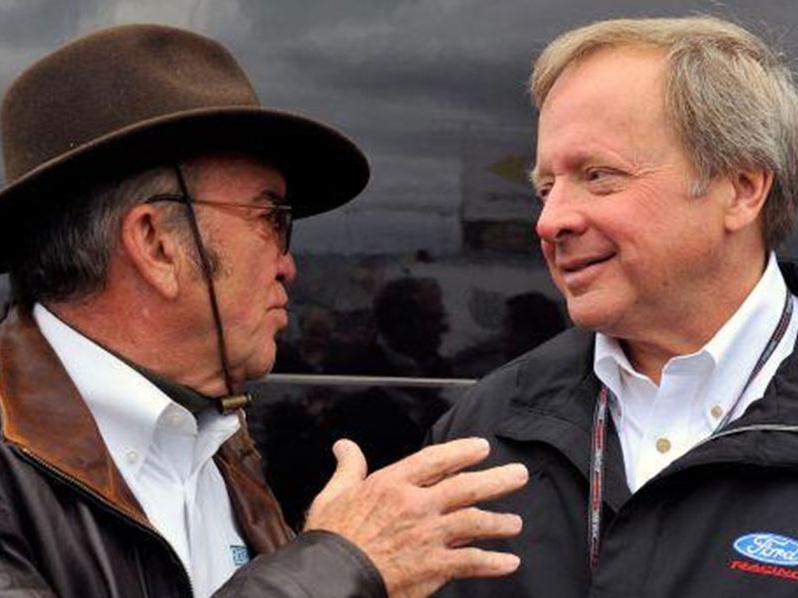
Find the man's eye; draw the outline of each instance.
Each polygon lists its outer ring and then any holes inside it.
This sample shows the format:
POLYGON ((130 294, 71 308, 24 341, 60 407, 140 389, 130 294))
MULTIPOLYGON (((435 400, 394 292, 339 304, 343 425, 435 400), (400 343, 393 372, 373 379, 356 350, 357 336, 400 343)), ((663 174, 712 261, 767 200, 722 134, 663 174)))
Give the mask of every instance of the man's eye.
POLYGON ((541 186, 536 189, 536 194, 538 198, 541 203, 545 203, 546 200, 550 192, 551 186, 541 186))
POLYGON ((280 224, 280 219, 278 213, 274 210, 269 209, 262 211, 261 218, 276 230, 279 230, 280 224))
POLYGON ((614 177, 618 175, 618 172, 610 169, 604 168, 591 168, 586 171, 586 179, 589 181, 601 181, 609 179, 614 177))
POLYGON ((594 191, 600 192, 610 192, 615 191, 621 181, 621 177, 619 172, 611 169, 603 168, 590 168, 585 173, 585 179, 594 191))
POLYGON ((275 231, 281 233, 286 231, 289 227, 289 214, 279 209, 269 212, 269 222, 275 231))

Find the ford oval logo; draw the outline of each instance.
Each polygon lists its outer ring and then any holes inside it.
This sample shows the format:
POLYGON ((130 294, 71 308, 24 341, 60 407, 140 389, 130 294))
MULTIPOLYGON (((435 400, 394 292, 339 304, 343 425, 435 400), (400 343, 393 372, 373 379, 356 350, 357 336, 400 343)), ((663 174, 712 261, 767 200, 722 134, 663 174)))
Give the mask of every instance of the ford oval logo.
POLYGON ((733 545, 735 550, 741 555, 763 563, 786 566, 798 566, 798 541, 792 538, 770 533, 762 532, 748 534, 737 539, 733 545))

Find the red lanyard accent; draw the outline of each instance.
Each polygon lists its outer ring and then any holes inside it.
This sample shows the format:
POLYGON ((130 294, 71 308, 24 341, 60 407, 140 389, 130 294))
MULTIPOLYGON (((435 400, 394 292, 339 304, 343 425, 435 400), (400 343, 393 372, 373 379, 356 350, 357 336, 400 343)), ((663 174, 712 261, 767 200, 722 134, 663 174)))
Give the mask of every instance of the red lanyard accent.
MULTIPOLYGON (((590 491, 588 499, 588 538, 589 562, 591 573, 594 573, 598 565, 601 536, 601 520, 604 490, 604 458, 607 414, 610 392, 606 385, 602 385, 597 399, 594 413, 591 444, 590 479, 590 491)), ((788 289, 780 319, 763 351, 748 378, 741 392, 726 415, 713 432, 713 436, 728 423, 743 396, 752 382, 767 362, 784 336, 791 320, 793 309, 792 297, 788 289)))
POLYGON ((598 567, 601 527, 601 518, 603 502, 603 492, 604 454, 607 410, 609 389, 603 384, 597 400, 594 416, 592 435, 590 477, 589 514, 589 556, 591 573, 598 567))

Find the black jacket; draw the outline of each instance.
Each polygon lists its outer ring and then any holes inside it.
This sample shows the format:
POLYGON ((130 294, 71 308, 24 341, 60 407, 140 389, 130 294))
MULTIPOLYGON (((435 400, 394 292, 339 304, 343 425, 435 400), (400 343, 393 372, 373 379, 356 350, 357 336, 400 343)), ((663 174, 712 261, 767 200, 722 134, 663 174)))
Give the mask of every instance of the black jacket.
POLYGON ((698 445, 632 495, 627 487, 620 443, 610 419, 605 460, 605 500, 599 568, 592 580, 588 568, 587 525, 588 466, 593 411, 600 384, 592 372, 593 334, 571 329, 485 378, 433 428, 433 442, 471 435, 481 435, 492 441, 491 465, 520 461, 530 469, 530 482, 522 492, 492 503, 491 508, 522 514, 525 528, 519 537, 489 544, 522 556, 521 570, 509 577, 495 580, 462 580, 447 587, 439 595, 448 597, 617 598, 749 598, 798 596, 798 354, 783 361, 763 399, 754 403, 747 412, 715 437, 698 445), (744 556, 734 545, 750 551, 744 556))
MULTIPOLYGON (((111 459, 89 412, 45 338, 40 333, 29 312, 15 309, 0 325, 0 411, 2 431, 0 442, 0 596, 80 598, 98 597, 135 598, 192 597, 188 573, 167 541, 154 529, 111 459)), ((319 531, 300 535, 295 540, 282 519, 278 505, 263 481, 259 458, 243 428, 222 446, 214 459, 226 483, 237 522, 251 552, 258 557, 237 572, 215 595, 222 597, 304 598, 308 596, 336 598, 384 598, 384 585, 378 571, 354 545, 334 534, 319 531)))

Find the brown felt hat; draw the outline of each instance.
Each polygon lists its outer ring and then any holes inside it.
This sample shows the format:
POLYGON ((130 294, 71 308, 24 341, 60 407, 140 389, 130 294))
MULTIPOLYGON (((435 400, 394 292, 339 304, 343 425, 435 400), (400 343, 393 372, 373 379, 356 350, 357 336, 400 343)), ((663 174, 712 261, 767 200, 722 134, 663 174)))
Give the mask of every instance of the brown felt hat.
POLYGON ((263 157, 281 171, 286 178, 289 197, 296 219, 330 210, 354 198, 365 186, 370 175, 366 157, 350 139, 332 128, 303 116, 262 107, 247 77, 230 53, 216 41, 187 31, 159 25, 139 24, 105 29, 70 42, 33 65, 13 82, 3 100, 0 122, 7 186, 0 191, 0 271, 6 271, 13 262, 17 224, 63 200, 62 185, 90 182, 114 169, 134 168, 196 152, 220 150, 244 151, 263 157))

